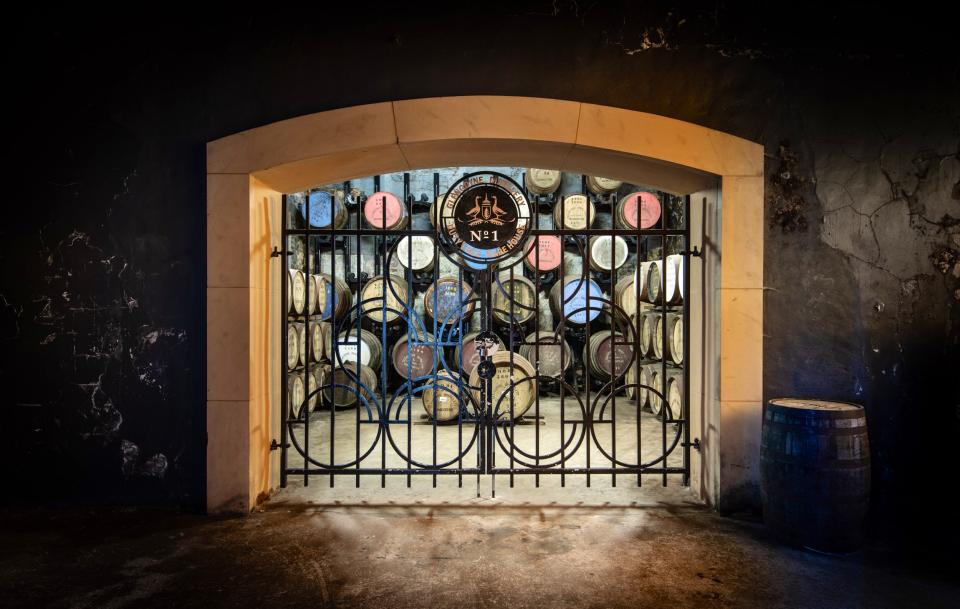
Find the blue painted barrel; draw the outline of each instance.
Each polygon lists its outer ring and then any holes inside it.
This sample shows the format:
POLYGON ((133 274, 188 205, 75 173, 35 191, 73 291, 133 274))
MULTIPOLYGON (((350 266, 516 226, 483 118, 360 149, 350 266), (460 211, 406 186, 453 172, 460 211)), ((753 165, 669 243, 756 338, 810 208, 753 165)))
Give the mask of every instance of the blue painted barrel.
POLYGON ((339 277, 337 277, 335 286, 332 282, 332 277, 327 274, 322 274, 317 276, 316 286, 318 290, 322 290, 324 295, 319 298, 323 305, 321 319, 326 320, 339 319, 349 310, 352 305, 352 295, 346 283, 339 277))
POLYGON ((603 310, 604 304, 601 300, 605 296, 599 285, 590 278, 577 275, 571 275, 564 278, 562 282, 557 282, 550 292, 550 302, 554 315, 558 318, 562 317, 572 323, 582 325, 590 322, 597 318, 603 310), (590 301, 588 306, 588 295, 590 301))
POLYGON ((789 543, 827 552, 848 552, 863 544, 870 491, 870 459, 866 418, 862 406, 847 403, 780 398, 770 400, 764 408, 760 452, 761 492, 765 525, 776 535, 789 543))
MULTIPOLYGON (((346 218, 346 210, 342 203, 335 198, 331 193, 322 190, 310 192, 308 196, 309 206, 309 217, 311 228, 328 228, 332 226, 339 228, 345 224, 346 218)), ((299 205, 302 215, 307 216, 307 205, 305 203, 299 205)))

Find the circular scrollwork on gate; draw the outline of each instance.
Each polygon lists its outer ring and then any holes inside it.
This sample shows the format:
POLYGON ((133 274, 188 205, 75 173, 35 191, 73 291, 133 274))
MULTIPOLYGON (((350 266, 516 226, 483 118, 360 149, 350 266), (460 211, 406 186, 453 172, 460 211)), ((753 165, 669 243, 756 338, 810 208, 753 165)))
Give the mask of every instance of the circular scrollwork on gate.
POLYGON ((531 231, 532 223, 531 209, 522 187, 508 176, 495 172, 478 172, 465 176, 453 184, 444 196, 439 215, 439 231, 440 241, 448 253, 458 253, 468 264, 489 265, 502 261, 524 246, 531 231))

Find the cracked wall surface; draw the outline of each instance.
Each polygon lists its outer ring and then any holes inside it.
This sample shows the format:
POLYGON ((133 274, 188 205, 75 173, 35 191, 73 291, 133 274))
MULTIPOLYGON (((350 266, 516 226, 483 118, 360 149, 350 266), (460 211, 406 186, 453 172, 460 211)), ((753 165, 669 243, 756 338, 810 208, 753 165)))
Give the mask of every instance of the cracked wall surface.
MULTIPOLYGON (((354 8, 262 20, 226 16, 187 23, 173 17, 136 21, 122 32, 86 22, 81 14, 27 19, 15 42, 28 49, 41 24, 49 42, 12 70, 23 91, 42 91, 55 81, 63 94, 17 96, 22 120, 14 151, 27 159, 26 182, 1 229, 3 281, 0 297, 4 469, 16 498, 165 504, 201 508, 203 494, 204 145, 207 141, 274 121, 323 110, 385 100, 464 94, 502 94, 577 100, 662 114, 761 142, 767 154, 765 260, 765 396, 807 395, 856 401, 866 405, 872 443, 876 532, 905 538, 931 521, 929 509, 950 476, 951 447, 960 437, 960 397, 955 379, 960 331, 960 112, 956 54, 937 47, 952 39, 912 13, 883 15, 841 7, 782 20, 765 8, 680 9, 664 3, 523 2, 486 6, 483 21, 471 9, 386 8, 375 21, 354 8), (316 28, 319 23, 337 23, 334 40, 316 28), (498 37, 475 36, 495 22, 498 37), (898 32, 909 34, 899 46, 887 43, 898 32)), ((750 485, 731 497, 727 510, 757 508, 758 489, 750 485)))

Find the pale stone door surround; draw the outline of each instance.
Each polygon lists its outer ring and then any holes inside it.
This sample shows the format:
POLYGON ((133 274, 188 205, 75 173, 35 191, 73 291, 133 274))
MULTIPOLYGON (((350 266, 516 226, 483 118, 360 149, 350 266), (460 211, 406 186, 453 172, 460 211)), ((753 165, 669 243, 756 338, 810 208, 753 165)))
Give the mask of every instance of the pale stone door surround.
POLYGON ((702 220, 708 234, 704 271, 707 296, 703 314, 707 329, 698 348, 706 371, 691 381, 691 395, 703 391, 702 410, 692 414, 692 434, 704 444, 700 455, 694 452, 692 485, 712 505, 757 483, 762 396, 763 150, 761 145, 696 125, 648 113, 562 100, 492 96, 465 96, 385 102, 318 113, 278 122, 213 141, 207 144, 207 511, 248 511, 278 483, 278 451, 270 451, 271 440, 279 437, 279 282, 280 262, 269 254, 280 242, 280 194, 363 176, 428 167, 486 165, 550 167, 653 185, 706 203, 707 211, 702 220))

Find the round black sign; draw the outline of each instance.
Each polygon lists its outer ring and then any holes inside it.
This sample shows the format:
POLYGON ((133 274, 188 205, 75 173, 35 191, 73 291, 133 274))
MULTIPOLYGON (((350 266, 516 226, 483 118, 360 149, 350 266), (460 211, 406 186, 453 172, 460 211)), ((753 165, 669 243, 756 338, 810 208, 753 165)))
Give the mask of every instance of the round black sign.
POLYGON ((457 250, 467 261, 490 263, 502 260, 522 246, 530 231, 531 221, 530 207, 522 188, 508 176, 494 172, 481 172, 468 175, 456 182, 445 195, 439 215, 439 228, 442 242, 450 248, 457 250))
POLYGON ((489 380, 493 378, 496 373, 496 366, 491 360, 484 360, 479 363, 477 367, 478 376, 482 379, 489 380))

